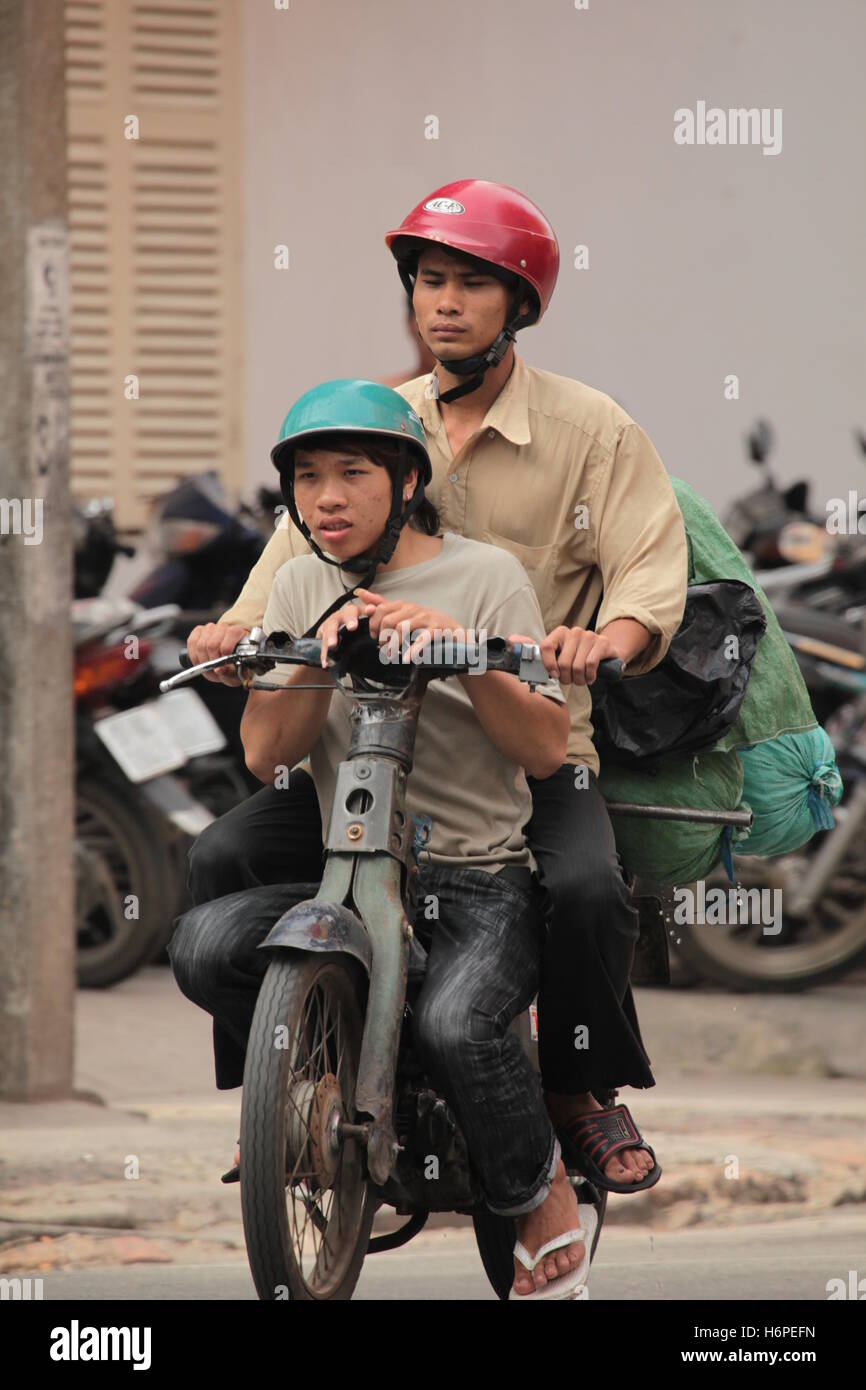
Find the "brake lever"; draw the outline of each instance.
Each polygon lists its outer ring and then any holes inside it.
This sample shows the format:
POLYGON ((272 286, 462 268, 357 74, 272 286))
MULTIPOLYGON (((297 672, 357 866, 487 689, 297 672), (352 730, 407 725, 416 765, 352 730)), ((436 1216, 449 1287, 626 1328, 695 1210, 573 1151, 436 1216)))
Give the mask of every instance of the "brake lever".
MULTIPOLYGON (((159 687, 161 693, 167 693, 176 688, 188 683, 204 672, 234 665, 240 678, 242 667, 256 660, 260 655, 260 651, 265 639, 264 631, 259 627, 254 627, 246 638, 241 639, 232 653, 206 662, 187 667, 178 674, 160 682, 159 687)), ((181 655, 181 662, 188 659, 185 652, 181 655)))

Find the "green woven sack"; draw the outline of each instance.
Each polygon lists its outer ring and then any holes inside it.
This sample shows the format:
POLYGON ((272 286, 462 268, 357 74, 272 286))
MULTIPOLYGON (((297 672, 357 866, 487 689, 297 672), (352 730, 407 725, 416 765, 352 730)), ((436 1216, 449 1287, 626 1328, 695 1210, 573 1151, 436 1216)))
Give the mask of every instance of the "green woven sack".
MULTIPOLYGON (((689 585, 720 579, 741 580, 755 591, 768 623, 755 655, 747 690, 735 723, 710 751, 693 758, 665 759, 655 771, 602 765, 599 786, 607 800, 725 810, 753 810, 754 824, 751 830, 730 831, 727 827, 616 816, 611 818, 619 854, 631 872, 668 884, 687 883, 707 876, 721 859, 730 868, 731 845, 741 853, 768 853, 796 828, 778 823, 779 777, 796 775, 797 766, 785 736, 820 730, 798 664, 765 595, 737 547, 724 530, 710 504, 682 479, 669 477, 684 520, 688 547, 689 585), (736 750, 766 745, 763 757, 758 749, 751 762, 748 792, 744 791, 744 767, 736 750)), ((807 807, 815 801, 798 785, 789 784, 791 805, 798 798, 807 807)))
POLYGON ((753 589, 761 603, 767 622, 766 630, 757 648, 747 689, 737 719, 729 731, 713 747, 718 752, 754 745, 787 734, 818 728, 806 686, 792 650, 784 636, 770 604, 736 545, 726 533, 709 503, 684 481, 671 476, 670 481, 684 519, 689 556, 689 583, 704 583, 714 579, 741 580, 753 589))
POLYGON ((746 841, 741 852, 754 856, 772 856, 796 851, 818 831, 833 828, 835 820, 830 807, 839 804, 843 788, 832 742, 821 726, 804 733, 781 735, 777 738, 737 752, 744 768, 744 796, 753 809, 755 819, 751 828, 742 832, 734 830, 732 838, 734 852, 739 851, 741 839, 746 841))
MULTIPOLYGON (((714 749, 704 754, 666 759, 654 771, 625 768, 612 764, 600 768, 599 787, 607 801, 623 801, 646 805, 686 806, 720 811, 739 809, 743 785, 743 767, 736 752, 718 752, 714 749)), ((719 861, 726 826, 611 815, 617 850, 628 871, 664 884, 688 883, 707 876, 719 861)))
POLYGON ((757 649, 746 694, 734 725, 714 746, 714 751, 738 750, 744 766, 743 797, 755 816, 751 829, 733 831, 724 846, 752 856, 771 856, 795 851, 818 832, 836 824, 830 807, 839 803, 843 788, 831 740, 817 722, 801 671, 768 600, 733 541, 722 528, 709 504, 684 481, 670 478, 686 525, 691 583, 718 577, 739 578, 750 585, 760 600, 768 625, 757 649))

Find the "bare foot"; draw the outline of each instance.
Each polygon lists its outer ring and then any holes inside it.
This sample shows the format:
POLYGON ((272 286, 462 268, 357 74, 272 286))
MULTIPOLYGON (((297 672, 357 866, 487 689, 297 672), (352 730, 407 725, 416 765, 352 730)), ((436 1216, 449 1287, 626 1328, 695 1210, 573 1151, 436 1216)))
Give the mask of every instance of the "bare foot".
MULTIPOLYGON (((550 1190, 544 1202, 532 1211, 517 1219, 517 1237, 533 1257, 542 1246, 557 1236, 580 1225, 576 1195, 566 1173, 564 1164, 560 1161, 550 1190)), ((584 1258, 585 1246, 583 1241, 579 1240, 548 1255, 531 1273, 515 1259, 514 1291, 519 1295, 526 1295, 580 1266, 584 1258)))
MULTIPOLYGON (((627 1148, 617 1152, 602 1166, 605 1176, 617 1182, 639 1182, 650 1173, 653 1167, 653 1160, 645 1149, 627 1148)), ((545 1099, 555 1128, 560 1128, 579 1115, 598 1112, 604 1109, 591 1093, 569 1096, 545 1092, 545 1099)))

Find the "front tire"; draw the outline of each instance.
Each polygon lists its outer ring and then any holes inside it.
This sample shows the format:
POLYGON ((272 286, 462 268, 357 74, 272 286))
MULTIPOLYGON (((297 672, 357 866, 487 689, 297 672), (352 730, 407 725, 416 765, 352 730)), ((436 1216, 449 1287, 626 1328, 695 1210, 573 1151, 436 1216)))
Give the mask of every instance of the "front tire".
POLYGON ((247 1046, 240 1134, 242 1218, 251 1271, 260 1299, 343 1300, 351 1298, 365 1257, 376 1205, 367 1183, 363 1150, 357 1140, 339 1141, 339 1123, 355 1121, 354 1103, 363 1028, 359 971, 346 957, 324 958, 286 950, 271 962, 261 988, 247 1046))

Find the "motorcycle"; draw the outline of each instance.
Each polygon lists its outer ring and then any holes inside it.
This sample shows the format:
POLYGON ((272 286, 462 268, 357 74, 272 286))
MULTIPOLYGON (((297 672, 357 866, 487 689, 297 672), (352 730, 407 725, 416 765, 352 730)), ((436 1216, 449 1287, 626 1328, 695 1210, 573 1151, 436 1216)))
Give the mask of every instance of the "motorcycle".
POLYGON ((92 499, 73 511, 74 539, 74 599, 96 598, 101 594, 118 554, 132 558, 135 552, 133 547, 118 540, 114 520, 112 499, 92 499))
MULTIPOLYGON (((255 511, 242 506, 233 516, 221 482, 214 470, 188 478, 157 501, 143 548, 155 558, 152 566, 129 591, 130 599, 146 608, 172 603, 180 609, 170 632, 155 647, 152 655, 153 667, 161 677, 177 670, 178 658, 193 627, 216 620, 234 602, 267 541, 255 511)), ((242 689, 205 681, 199 694, 222 733, 231 756, 231 767, 224 763, 225 776, 200 787, 199 794, 217 817, 260 788, 257 780, 247 769, 239 733, 245 698, 242 689)), ((259 511, 266 506, 267 498, 259 500, 259 511)))
POLYGON ((223 737, 194 692, 182 692, 183 703, 147 698, 156 691, 149 660, 153 642, 178 615, 174 606, 146 611, 126 601, 95 599, 78 601, 72 606, 75 653, 74 686, 76 706, 76 912, 78 984, 101 988, 123 979, 164 950, 183 889, 185 849, 213 818, 181 778, 223 748, 223 737))
POLYGON ((761 487, 733 502, 722 520, 723 527, 744 553, 752 568, 762 566, 769 570, 798 561, 821 560, 829 548, 830 539, 824 526, 809 515, 809 483, 801 479, 784 490, 779 489, 767 462, 775 440, 768 421, 758 420, 746 438, 749 459, 763 474, 761 487))
MULTIPOLYGON (((351 702, 352 740, 347 759, 340 765, 325 846, 327 864, 317 893, 284 912, 261 945, 272 956, 260 992, 247 1045, 240 1134, 242 1214, 251 1271, 260 1299, 350 1299, 366 1255, 402 1246, 424 1227, 431 1210, 470 1213, 483 1266, 499 1299, 507 1298, 513 1282, 514 1220, 488 1211, 459 1127, 412 1049, 412 1015, 427 957, 413 930, 415 866, 410 861, 412 838, 406 810, 406 789, 421 706, 428 681, 468 672, 470 665, 456 648, 435 665, 383 666, 365 618, 354 633, 343 631, 328 656, 335 689, 351 702), (374 1214, 382 1204, 409 1218, 398 1231, 371 1237, 374 1214), (426 1181, 428 1156, 438 1156, 439 1182, 426 1181)), ((188 669, 160 684, 166 693, 218 665, 258 675, 285 663, 321 668, 321 641, 255 630, 230 655, 188 669)), ((536 645, 487 640, 486 669, 508 672, 533 689, 549 680, 536 645)), ((582 1227, 594 1230, 590 1255, 594 1256, 605 1215, 606 1195, 572 1169, 582 1227)), ((512 1024, 537 1067, 531 1012, 512 1024)), ((668 943, 655 899, 648 913, 654 951, 668 943)), ((599 678, 620 678, 624 663, 611 659, 599 663, 599 678)), ((681 808, 661 808, 675 819, 704 819, 712 813, 681 808)), ((749 824, 751 813, 717 813, 724 823, 749 824)), ((617 810, 643 817, 659 809, 621 804, 617 810)), ((253 678, 252 689, 274 690, 253 678)))
MULTIPOLYGON (((842 616, 855 605, 866 604, 866 500, 857 504, 857 532, 851 535, 830 533, 827 517, 809 516, 809 484, 802 480, 781 492, 765 464, 772 442, 772 433, 766 421, 758 421, 748 437, 750 459, 766 472, 763 487, 733 502, 723 521, 726 530, 743 551, 768 599, 808 604, 814 609, 842 616)), ((855 439, 862 454, 866 455, 866 435, 855 430, 855 439)))
POLYGON ((186 479, 156 501, 144 545, 158 557, 158 563, 132 588, 129 597, 146 608, 170 602, 178 604, 184 612, 222 612, 235 600, 266 543, 259 528, 232 514, 221 480, 213 469, 186 479))

